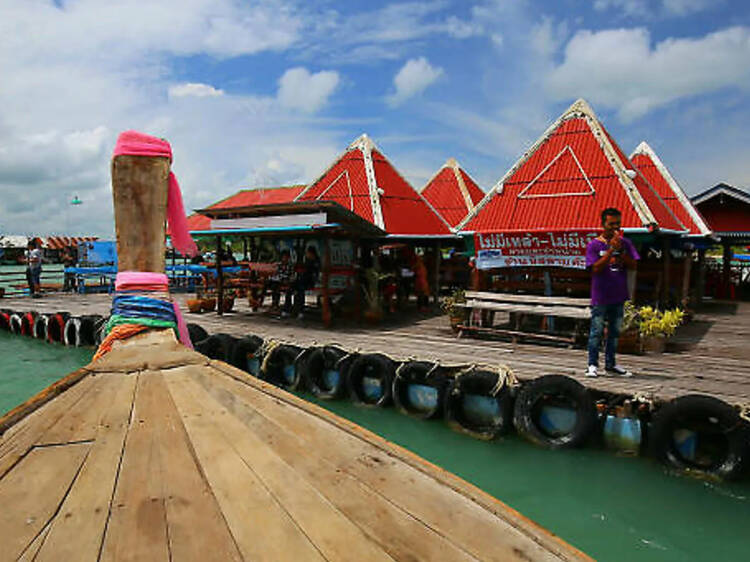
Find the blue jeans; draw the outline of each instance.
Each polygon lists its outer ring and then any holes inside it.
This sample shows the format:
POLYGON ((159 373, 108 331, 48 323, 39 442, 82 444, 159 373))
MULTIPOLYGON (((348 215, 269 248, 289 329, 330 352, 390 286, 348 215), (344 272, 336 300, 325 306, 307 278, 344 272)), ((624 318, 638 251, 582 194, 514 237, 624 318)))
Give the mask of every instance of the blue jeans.
POLYGON ((608 330, 605 349, 605 368, 611 368, 615 366, 615 356, 619 334, 622 325, 624 310, 624 303, 601 305, 592 306, 591 311, 591 322, 588 346, 588 365, 594 365, 598 367, 599 351, 605 323, 606 322, 608 326, 608 330))

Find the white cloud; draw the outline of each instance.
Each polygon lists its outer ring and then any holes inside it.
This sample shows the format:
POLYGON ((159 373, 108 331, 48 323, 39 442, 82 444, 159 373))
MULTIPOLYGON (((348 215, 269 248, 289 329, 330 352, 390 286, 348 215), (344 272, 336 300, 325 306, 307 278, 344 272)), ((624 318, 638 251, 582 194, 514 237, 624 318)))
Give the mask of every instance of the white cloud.
POLYGON ((340 80, 339 74, 334 71, 322 71, 312 74, 305 68, 298 67, 287 70, 280 79, 277 97, 283 107, 300 110, 309 113, 314 113, 322 108, 336 89, 340 80))
POLYGON ((186 83, 182 84, 170 86, 168 93, 170 97, 185 97, 189 96, 196 97, 216 97, 224 95, 224 91, 220 89, 217 89, 210 85, 201 83, 186 83))
POLYGON ((425 57, 420 57, 408 60, 395 76, 393 81, 396 90, 395 93, 387 98, 388 103, 392 106, 399 105, 409 98, 421 93, 445 73, 441 67, 433 67, 425 57))
POLYGON ((651 46, 649 31, 643 28, 606 30, 597 32, 579 31, 565 47, 565 61, 548 75, 547 86, 555 98, 562 100, 583 96, 595 104, 616 109, 624 122, 644 115, 653 109, 679 99, 732 87, 747 88, 750 84, 750 28, 734 27, 712 33, 700 38, 680 39, 668 39, 651 46))
POLYGON ((549 17, 544 17, 541 22, 533 26, 530 34, 530 38, 532 49, 541 56, 548 57, 557 52, 567 37, 568 33, 567 21, 556 23, 549 17))
POLYGON ((627 17, 653 17, 654 15, 666 17, 681 17, 716 7, 723 0, 662 0, 658 2, 654 0, 595 0, 594 8, 599 11, 610 11, 617 10, 627 17))

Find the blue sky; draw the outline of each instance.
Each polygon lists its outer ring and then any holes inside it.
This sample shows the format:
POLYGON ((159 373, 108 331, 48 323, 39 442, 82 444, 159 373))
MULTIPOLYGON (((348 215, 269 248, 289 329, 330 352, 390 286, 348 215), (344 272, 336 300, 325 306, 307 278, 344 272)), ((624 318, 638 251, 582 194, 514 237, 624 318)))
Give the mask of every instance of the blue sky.
POLYGON ((650 143, 690 194, 722 181, 750 188, 750 3, 736 0, 449 0, 402 2, 263 0, 153 0, 149 2, 82 0, 0 0, 0 233, 92 233, 108 236, 113 232, 108 162, 118 132, 132 128, 167 138, 174 148, 174 163, 188 208, 201 207, 244 187, 313 181, 355 137, 366 131, 418 189, 453 155, 486 191, 563 110, 579 96, 588 100, 627 154, 643 139, 650 143), (77 193, 85 204, 72 208, 66 203, 77 193))

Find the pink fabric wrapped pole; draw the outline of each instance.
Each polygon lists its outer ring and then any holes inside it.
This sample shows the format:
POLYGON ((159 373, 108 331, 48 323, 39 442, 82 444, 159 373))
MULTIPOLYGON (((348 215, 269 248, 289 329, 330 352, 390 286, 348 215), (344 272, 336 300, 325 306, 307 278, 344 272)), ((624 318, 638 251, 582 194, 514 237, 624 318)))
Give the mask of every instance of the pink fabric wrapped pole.
MULTIPOLYGON (((169 224, 173 246, 181 255, 194 256, 198 254, 198 248, 190 236, 180 188, 176 176, 170 171, 169 177, 167 205, 167 220, 169 224)), ((161 157, 172 159, 172 152, 170 144, 165 140, 135 131, 125 131, 119 135, 113 156, 126 155, 161 157)))

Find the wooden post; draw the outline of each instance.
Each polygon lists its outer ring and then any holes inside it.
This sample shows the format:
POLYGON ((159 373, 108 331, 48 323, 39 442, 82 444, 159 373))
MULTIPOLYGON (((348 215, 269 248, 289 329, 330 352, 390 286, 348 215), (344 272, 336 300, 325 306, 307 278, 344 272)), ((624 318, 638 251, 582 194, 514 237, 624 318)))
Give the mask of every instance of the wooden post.
POLYGON ((705 289, 706 265, 705 261, 706 249, 701 247, 698 251, 698 275, 696 300, 696 304, 698 305, 702 304, 705 293, 705 289))
POLYGON ((689 299, 690 289, 691 272, 693 252, 692 248, 684 251, 683 276, 682 281, 681 304, 684 309, 689 305, 690 297, 689 299))
POLYGON ((730 243, 728 240, 722 240, 722 281, 724 298, 728 300, 731 296, 730 286, 731 282, 731 265, 732 253, 730 243))
POLYGON ((165 229, 169 167, 169 158, 125 155, 119 155, 112 160, 112 180, 115 223, 118 259, 118 271, 165 272, 165 229))
POLYGON ((354 268, 354 289, 355 293, 354 308, 355 318, 360 321, 362 317, 362 291, 360 275, 364 270, 363 264, 364 258, 364 248, 360 239, 355 239, 353 242, 353 262, 352 264, 354 268))
POLYGON ((248 246, 247 237, 243 236, 243 261, 247 262, 248 260, 248 246))
POLYGON ((440 278, 441 250, 441 245, 439 240, 435 244, 434 273, 434 282, 433 303, 436 304, 439 302, 440 278))
POLYGON ((671 257, 670 250, 670 241, 667 235, 662 237, 663 263, 663 271, 661 293, 661 303, 662 307, 667 307, 670 295, 670 286, 671 282, 670 277, 671 257))
POLYGON ((331 262, 331 251, 330 238, 326 236, 323 240, 323 248, 324 254, 321 275, 322 297, 321 301, 323 322, 326 327, 331 327, 331 316, 330 299, 329 286, 331 262))
POLYGON ((222 239, 221 235, 217 235, 216 240, 216 272, 217 280, 216 278, 217 294, 217 311, 219 316, 223 315, 223 299, 224 295, 223 278, 223 271, 221 255, 222 253, 222 239))

